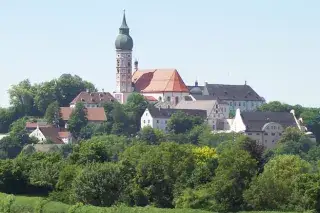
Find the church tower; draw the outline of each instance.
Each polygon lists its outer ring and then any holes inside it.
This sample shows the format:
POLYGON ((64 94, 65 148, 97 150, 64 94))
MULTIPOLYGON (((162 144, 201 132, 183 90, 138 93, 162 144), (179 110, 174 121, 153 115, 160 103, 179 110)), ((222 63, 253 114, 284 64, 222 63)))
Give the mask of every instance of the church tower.
POLYGON ((132 81, 132 58, 133 40, 129 33, 129 28, 126 21, 125 11, 124 11, 122 23, 119 29, 119 34, 115 40, 116 56, 116 88, 114 96, 120 103, 125 103, 129 95, 133 92, 132 81))

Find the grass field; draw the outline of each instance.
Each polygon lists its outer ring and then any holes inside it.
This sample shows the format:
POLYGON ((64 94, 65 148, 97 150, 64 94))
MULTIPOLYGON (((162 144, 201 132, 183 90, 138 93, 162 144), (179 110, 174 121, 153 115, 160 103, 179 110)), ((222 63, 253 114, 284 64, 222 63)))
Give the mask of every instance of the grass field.
POLYGON ((8 209, 5 211, 2 209, 6 206, 8 207, 8 195, 0 193, 0 212, 13 213, 36 213, 40 212, 47 213, 209 213, 206 211, 187 209, 160 209, 148 207, 146 208, 141 208, 119 207, 113 207, 105 208, 90 206, 83 206, 79 208, 78 207, 75 211, 71 211, 71 206, 63 203, 57 202, 52 201, 43 203, 42 211, 40 211, 40 198, 36 197, 18 196, 14 196, 14 200, 10 206, 10 210, 8 209))
MULTIPOLYGON (((163 209, 147 207, 143 208, 134 207, 106 207, 82 206, 73 210, 72 209, 73 206, 68 205, 63 203, 51 201, 47 202, 47 201, 42 203, 43 205, 40 204, 41 199, 38 197, 15 196, 11 205, 8 204, 8 195, 6 194, 0 193, 0 213, 4 212, 7 213, 41 213, 39 212, 46 213, 210 213, 207 211, 188 209, 163 209), (42 206, 42 208, 39 207, 42 206)), ((252 213, 259 213, 257 212, 249 212, 252 213)), ((267 211, 262 213, 268 213, 267 211)), ((275 211, 271 213, 276 213, 275 211)), ((285 213, 290 213, 289 211, 285 213)))

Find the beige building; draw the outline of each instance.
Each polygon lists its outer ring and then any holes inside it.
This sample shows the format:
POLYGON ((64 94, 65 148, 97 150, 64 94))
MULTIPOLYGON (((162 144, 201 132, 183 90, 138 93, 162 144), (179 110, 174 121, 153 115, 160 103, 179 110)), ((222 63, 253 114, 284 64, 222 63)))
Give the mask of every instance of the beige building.
POLYGON ((237 109, 235 117, 230 125, 230 129, 232 132, 243 133, 247 135, 258 143, 263 144, 267 148, 272 148, 274 147, 284 131, 288 127, 296 127, 302 131, 304 131, 303 127, 300 126, 299 122, 296 118, 293 111, 291 113, 287 112, 241 112, 237 109))
POLYGON ((184 100, 180 102, 173 108, 178 109, 192 109, 205 110, 207 113, 207 120, 208 124, 212 129, 213 130, 221 130, 225 129, 223 124, 225 120, 229 118, 229 107, 228 103, 222 101, 216 100, 202 100, 188 101, 184 100))

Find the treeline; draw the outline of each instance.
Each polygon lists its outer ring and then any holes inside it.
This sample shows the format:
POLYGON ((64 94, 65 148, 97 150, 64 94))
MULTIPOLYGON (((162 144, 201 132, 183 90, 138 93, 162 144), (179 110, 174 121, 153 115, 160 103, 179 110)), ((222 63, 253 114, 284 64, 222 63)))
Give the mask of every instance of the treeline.
POLYGON ((288 128, 282 136, 277 147, 272 150, 265 150, 263 146, 242 135, 226 134, 209 135, 205 126, 195 124, 180 142, 173 141, 174 135, 178 138, 183 137, 171 132, 167 134, 147 127, 139 132, 138 137, 132 138, 114 135, 107 135, 95 136, 76 145, 65 145, 57 151, 52 151, 47 153, 37 152, 32 145, 27 146, 15 159, 0 160, 0 191, 9 194, 22 194, 44 196, 51 200, 58 201, 73 205, 77 203, 89 204, 97 206, 125 205, 130 206, 153 206, 163 208, 190 208, 224 212, 248 210, 271 210, 292 211, 319 210, 320 200, 319 170, 320 148, 316 143, 311 141, 295 128, 288 128))

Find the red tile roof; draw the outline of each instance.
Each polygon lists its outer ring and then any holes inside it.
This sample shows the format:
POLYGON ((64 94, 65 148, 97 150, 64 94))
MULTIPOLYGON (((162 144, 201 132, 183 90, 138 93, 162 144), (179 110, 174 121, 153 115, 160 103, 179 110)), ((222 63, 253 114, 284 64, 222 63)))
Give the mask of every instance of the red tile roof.
MULTIPOLYGON (((88 121, 106 121, 107 119, 105 112, 103 107, 97 107, 95 108, 86 108, 87 112, 87 115, 88 121)), ((68 121, 72 112, 73 108, 67 107, 60 107, 61 118, 65 121, 68 121)))
POLYGON ((59 129, 54 127, 42 127, 38 129, 40 129, 40 130, 47 140, 51 140, 56 144, 64 144, 64 143, 59 136, 59 129))
POLYGON ((133 75, 132 80, 134 84, 135 88, 136 91, 144 93, 163 92, 189 92, 189 91, 176 69, 154 69, 152 70, 139 70, 134 72, 133 75))
POLYGON ((159 101, 157 99, 152 96, 144 96, 147 101, 159 101))
POLYGON ((38 122, 40 123, 34 122, 26 122, 26 128, 37 128, 37 126, 42 127, 52 127, 52 125, 45 123, 38 122))
POLYGON ((62 138, 67 138, 71 136, 71 133, 66 131, 64 132, 58 132, 59 137, 62 138))
POLYGON ((84 102, 90 104, 97 104, 114 101, 117 100, 108 92, 91 92, 93 93, 86 92, 82 92, 78 94, 70 104, 75 104, 79 102, 84 102))

